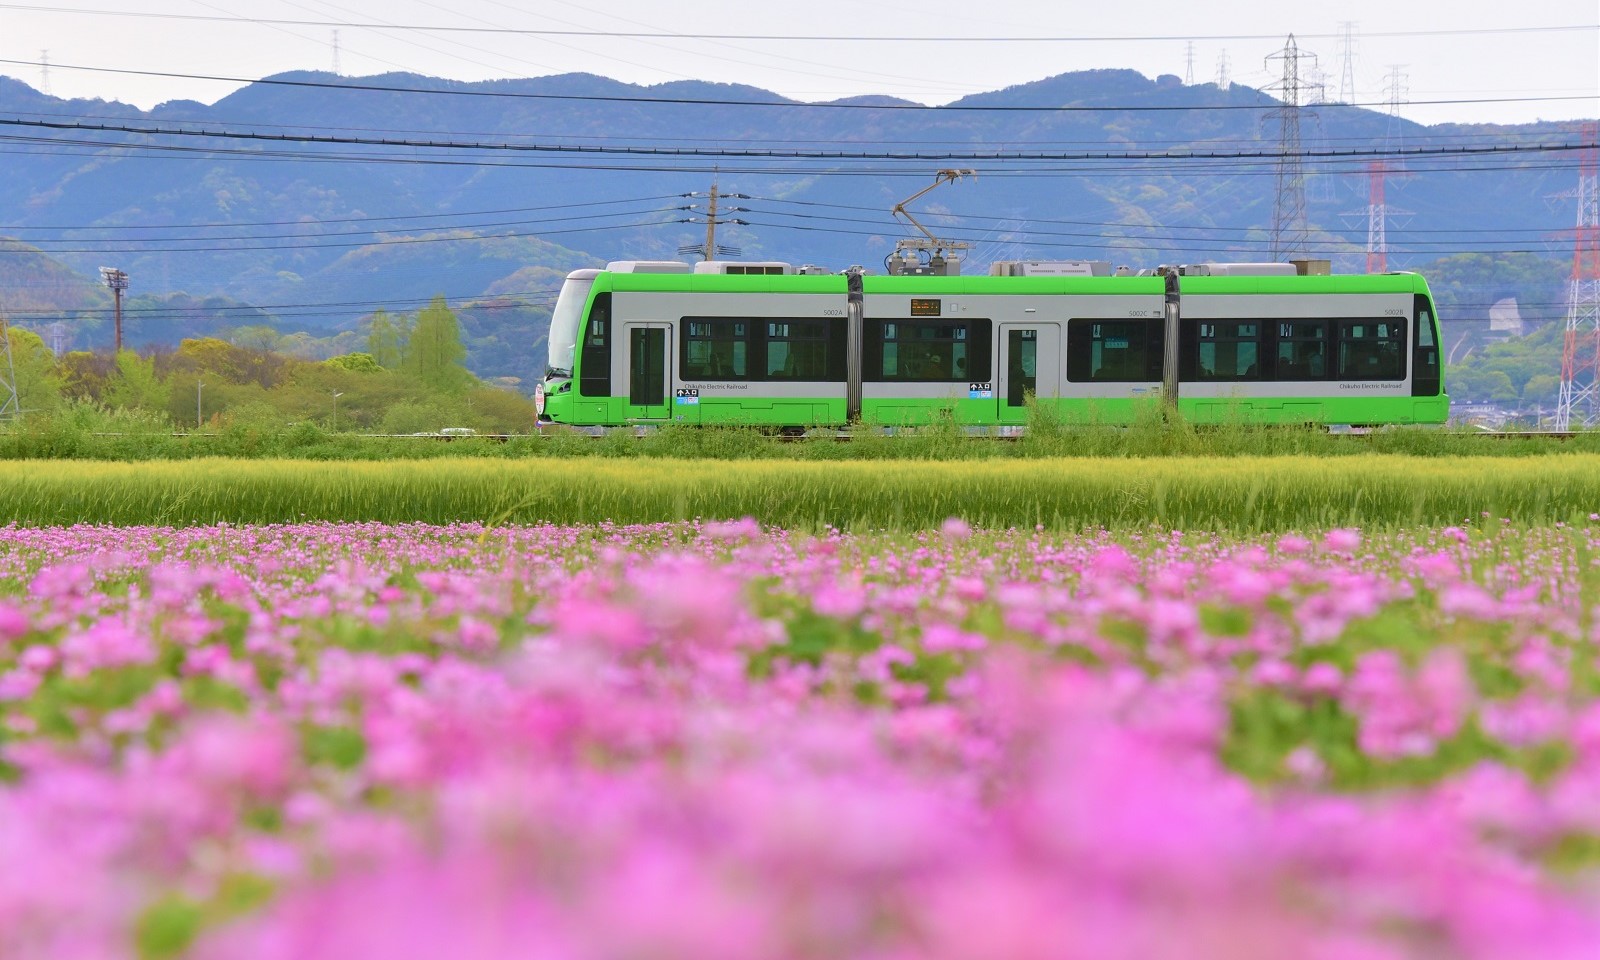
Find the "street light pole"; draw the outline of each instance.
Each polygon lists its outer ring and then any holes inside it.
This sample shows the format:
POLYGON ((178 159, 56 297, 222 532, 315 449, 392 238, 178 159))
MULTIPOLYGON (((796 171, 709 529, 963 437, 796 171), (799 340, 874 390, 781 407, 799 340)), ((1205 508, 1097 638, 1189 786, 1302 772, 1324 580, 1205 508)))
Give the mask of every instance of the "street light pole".
POLYGON ((197 380, 196 408, 197 414, 197 431, 202 428, 203 424, 202 405, 202 397, 203 381, 197 380))
POLYGON ((344 392, 332 392, 333 402, 332 432, 337 432, 337 399, 342 396, 344 392))

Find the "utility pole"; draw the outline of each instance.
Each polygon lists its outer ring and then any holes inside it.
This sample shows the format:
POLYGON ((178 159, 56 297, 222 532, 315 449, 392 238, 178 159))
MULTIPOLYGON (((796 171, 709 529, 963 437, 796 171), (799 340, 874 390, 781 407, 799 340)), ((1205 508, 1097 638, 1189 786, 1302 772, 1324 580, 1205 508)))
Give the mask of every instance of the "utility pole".
POLYGON ((128 288, 129 282, 128 275, 122 270, 109 267, 101 267, 100 272, 103 282, 113 291, 115 304, 115 353, 120 354, 123 348, 123 315, 122 308, 123 292, 128 288))
POLYGON ((1224 48, 1219 55, 1218 59, 1216 84, 1220 91, 1224 91, 1228 90, 1230 86, 1229 63, 1228 53, 1224 48))
POLYGON ((41 83, 40 92, 47 96, 51 96, 51 88, 48 50, 41 50, 40 60, 41 62, 41 83))
MULTIPOLYGON (((750 199, 747 195, 732 193, 721 193, 718 184, 714 179, 708 198, 707 214, 704 220, 706 227, 706 238, 703 246, 693 244, 679 247, 678 251, 680 255, 700 254, 706 262, 722 256, 737 257, 743 255, 739 247, 716 244, 716 228, 722 224, 745 225, 747 221, 727 216, 726 214, 747 212, 746 208, 718 206, 722 199, 750 199)), ((698 218, 690 217, 680 222, 691 223, 701 223, 698 218)), ((690 205, 680 208, 694 212, 696 207, 690 205)), ((691 198, 699 194, 689 194, 691 198)))
POLYGON ((1561 378, 1553 426, 1558 432, 1572 429, 1576 412, 1578 425, 1595 426, 1600 408, 1600 146, 1600 123, 1590 121, 1581 126, 1586 148, 1581 155, 1579 181, 1576 191, 1566 194, 1577 199, 1577 213, 1563 350, 1561 378))
POLYGON ((1184 82, 1185 86, 1194 86, 1194 41, 1188 41, 1186 45, 1186 55, 1185 59, 1186 65, 1184 82))
POLYGON ((341 76, 340 38, 338 30, 332 30, 332 71, 335 76, 341 76))
POLYGON ((197 413, 197 431, 203 428, 202 397, 203 381, 197 379, 196 409, 197 413))
POLYGON ((1276 261, 1306 258, 1308 238, 1304 171, 1300 130, 1302 96, 1313 86, 1303 79, 1302 61, 1310 61, 1314 67, 1315 55, 1300 53, 1292 33, 1287 39, 1286 46, 1265 59, 1270 69, 1275 61, 1281 61, 1282 78, 1264 89, 1279 96, 1281 105, 1268 115, 1278 117, 1280 129, 1280 156, 1278 164, 1271 246, 1271 258, 1276 261))
POLYGON ((709 260, 712 256, 712 252, 716 250, 715 235, 718 222, 717 218, 719 193, 718 183, 714 180, 710 190, 706 228, 706 237, 704 247, 705 259, 709 260))

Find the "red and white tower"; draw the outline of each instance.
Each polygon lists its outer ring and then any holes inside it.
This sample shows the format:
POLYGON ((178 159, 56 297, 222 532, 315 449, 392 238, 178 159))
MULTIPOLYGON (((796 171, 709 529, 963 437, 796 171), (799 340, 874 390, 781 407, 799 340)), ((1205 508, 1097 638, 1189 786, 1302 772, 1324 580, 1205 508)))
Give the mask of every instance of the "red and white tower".
POLYGON ((1582 140, 1587 145, 1581 155, 1579 182, 1576 190, 1577 212, 1558 401, 1553 428, 1564 432, 1576 426, 1593 426, 1600 418, 1600 190, 1596 187, 1600 178, 1600 123, 1588 122, 1582 126, 1582 140))
POLYGON ((1385 201, 1385 175, 1388 167, 1384 160, 1376 160, 1367 164, 1369 183, 1368 228, 1366 274, 1379 274, 1387 272, 1386 220, 1388 212, 1385 201))

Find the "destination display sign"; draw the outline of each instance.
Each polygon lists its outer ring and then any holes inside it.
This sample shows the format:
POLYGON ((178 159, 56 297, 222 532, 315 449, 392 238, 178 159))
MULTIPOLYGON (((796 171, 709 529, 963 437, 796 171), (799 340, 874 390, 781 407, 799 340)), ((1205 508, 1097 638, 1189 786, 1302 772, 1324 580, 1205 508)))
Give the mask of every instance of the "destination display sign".
POLYGON ((942 315, 941 308, 943 302, 939 299, 926 299, 912 298, 910 302, 910 316, 915 317, 938 317, 942 315))

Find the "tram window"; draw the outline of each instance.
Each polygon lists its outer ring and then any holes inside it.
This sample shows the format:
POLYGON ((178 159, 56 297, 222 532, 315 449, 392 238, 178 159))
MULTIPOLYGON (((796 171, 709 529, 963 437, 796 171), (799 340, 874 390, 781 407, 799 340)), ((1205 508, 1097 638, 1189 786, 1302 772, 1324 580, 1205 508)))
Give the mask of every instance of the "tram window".
POLYGON ((754 324, 746 319, 696 319, 686 318, 683 323, 681 374, 684 380, 750 380, 751 335, 754 324))
POLYGON ((1199 322, 1198 327, 1198 358, 1197 381, 1231 381, 1260 379, 1260 342, 1264 326, 1259 320, 1199 322))
POLYGON ((1277 350, 1275 374, 1277 379, 1290 381, 1319 380, 1326 378, 1329 358, 1328 339, 1328 327, 1325 322, 1281 321, 1277 323, 1277 350))
POLYGON ((1072 319, 1068 325, 1068 380, 1074 382, 1149 382, 1161 379, 1163 321, 1072 319))
POLYGON ((907 320, 869 321, 868 329, 866 365, 869 379, 880 381, 965 382, 979 375, 988 378, 990 322, 986 320, 962 322, 907 320))
POLYGON ((766 322, 766 349, 765 374, 767 379, 784 380, 821 381, 835 379, 830 374, 835 364, 830 363, 829 321, 818 319, 791 319, 766 322))
POLYGON ((579 394, 586 397, 610 397, 612 386, 610 332, 610 293, 602 293, 595 296, 581 343, 579 394))
POLYGON ((1341 321, 1338 351, 1338 378, 1344 380, 1402 380, 1404 376, 1404 321, 1369 319, 1341 321))

